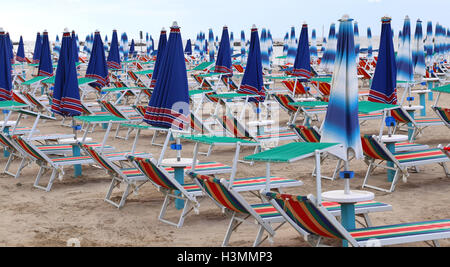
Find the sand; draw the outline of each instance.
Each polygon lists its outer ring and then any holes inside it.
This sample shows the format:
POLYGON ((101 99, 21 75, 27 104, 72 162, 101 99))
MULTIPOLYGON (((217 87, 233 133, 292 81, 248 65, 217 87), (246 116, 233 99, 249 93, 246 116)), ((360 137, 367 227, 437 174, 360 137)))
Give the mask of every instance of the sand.
MULTIPOLYGON (((143 186, 137 195, 131 195, 123 209, 119 210, 103 200, 111 179, 103 170, 95 166, 83 165, 83 178, 73 178, 73 168, 66 168, 64 179, 54 183, 52 190, 48 193, 33 187, 34 180, 38 169, 35 164, 25 168, 20 178, 16 180, 8 176, 0 175, 0 246, 66 246, 68 239, 75 238, 79 240, 81 246, 159 246, 167 247, 192 246, 213 247, 221 245, 230 217, 221 213, 209 198, 201 201, 200 214, 189 214, 182 229, 159 222, 158 217, 164 197, 149 183, 143 186)), ((392 224, 417 221, 445 219, 450 218, 450 210, 448 204, 450 200, 450 178, 446 178, 442 169, 438 164, 422 166, 420 173, 412 173, 407 183, 399 182, 396 191, 390 194, 374 191, 377 201, 391 204, 394 209, 390 212, 370 214, 374 225, 392 224)), ((310 159, 291 164, 272 164, 272 174, 298 179, 304 182, 303 187, 287 189, 287 193, 307 195, 315 193, 315 181, 311 174, 314 162, 310 159)), ((262 246, 289 246, 302 247, 308 245, 298 233, 289 225, 284 225, 276 234, 273 244, 266 242, 262 246)), ((450 144, 449 129, 444 126, 428 127, 416 142, 435 147, 439 144, 450 144)), ((231 246, 251 246, 258 230, 254 224, 244 224, 231 239, 231 246)), ((216 161, 231 165, 235 149, 216 147, 209 159, 202 156, 201 160, 216 161)), ((252 166, 240 162, 237 177, 265 176, 265 165, 260 163, 252 166)), ((351 169, 356 172, 356 178, 351 181, 351 189, 360 189, 367 167, 362 160, 351 162, 351 169)), ((160 147, 150 146, 152 132, 143 132, 137 150, 159 156, 160 147)), ((71 133, 71 128, 60 126, 60 121, 48 121, 39 125, 40 133, 71 133)), ((112 133, 107 143, 115 147, 120 151, 129 150, 132 142, 114 138, 112 133)), ((322 180, 323 191, 339 189, 344 188, 343 181, 322 180)), ((370 121, 362 127, 362 133, 377 134, 380 121, 370 121)), ((377 170, 373 183, 387 187, 385 170, 377 170)), ((193 144, 183 142, 183 157, 191 157, 193 149, 193 144)), ((95 133, 88 135, 100 143, 105 131, 97 127, 95 133)), ((323 172, 330 173, 336 162, 331 160, 323 163, 323 172)), ((258 199, 245 192, 244 196, 250 203, 256 203, 258 199)), ((168 213, 169 218, 177 219, 179 213, 172 210, 168 213)), ((282 124, 286 122, 288 117, 284 111, 280 111, 282 124)), ((245 149, 240 156, 252 154, 253 149, 245 149)), ((450 96, 442 97, 441 103, 448 103, 450 96)), ((1 157, 0 164, 2 168, 6 163, 6 158, 1 157)), ((450 246, 450 241, 443 240, 441 246, 450 246)), ((413 243, 406 246, 423 246, 425 243, 413 243)), ((173 151, 169 151, 166 157, 171 157, 175 155, 173 151)), ((24 125, 31 125, 32 121, 29 117, 24 125)), ((428 107, 428 114, 433 116, 432 110, 428 107)), ((327 241, 331 245, 339 245, 339 243, 327 241)))

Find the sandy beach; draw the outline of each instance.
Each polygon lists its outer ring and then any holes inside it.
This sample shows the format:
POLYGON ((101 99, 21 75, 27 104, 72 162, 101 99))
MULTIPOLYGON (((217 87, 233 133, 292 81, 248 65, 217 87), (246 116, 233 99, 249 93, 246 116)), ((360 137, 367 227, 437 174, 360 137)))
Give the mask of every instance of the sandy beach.
MULTIPOLYGON (((191 246, 212 247, 221 246, 230 218, 222 213, 210 199, 206 198, 201 202, 200 213, 188 215, 183 228, 179 229, 158 221, 158 217, 164 196, 149 183, 143 186, 137 195, 131 195, 123 209, 119 210, 103 200, 111 179, 104 170, 96 166, 83 165, 83 177, 73 179, 73 168, 65 168, 64 180, 55 182, 51 191, 47 193, 32 187, 38 170, 36 163, 24 168, 20 178, 16 180, 6 175, 0 175, 0 246, 66 246, 68 239, 77 238, 82 246, 155 246, 170 247, 191 246)), ((450 200, 450 179, 446 178, 440 165, 435 164, 422 166, 419 173, 412 173, 406 184, 400 181, 395 192, 390 194, 374 191, 377 201, 393 205, 393 211, 370 214, 374 226, 380 225, 431 220, 446 219, 450 218, 450 210, 448 204, 450 200)), ((304 182, 304 186, 285 190, 288 193, 304 195, 315 193, 315 180, 311 175, 314 164, 312 158, 292 164, 272 164, 272 174, 298 179, 304 182)), ((286 224, 276 234, 273 244, 266 241, 262 246, 288 246, 301 247, 309 245, 303 239, 291 226, 286 224)), ((449 129, 444 126, 435 126, 426 129, 416 142, 434 147, 440 144, 447 145, 450 141, 449 129)), ((254 224, 245 224, 232 237, 230 246, 251 246, 258 231, 254 224)), ((216 147, 209 159, 202 156, 200 160, 216 161, 231 165, 235 149, 216 147)), ((252 166, 240 162, 237 177, 265 176, 265 164, 258 163, 252 166)), ((156 158, 162 148, 151 145, 152 132, 142 131, 137 151, 152 153, 156 158)), ((351 162, 351 169, 355 171, 356 178, 351 181, 351 189, 360 189, 367 167, 362 160, 351 162)), ((72 133, 70 128, 61 126, 59 120, 39 123, 40 134, 61 133, 72 133)), ((112 133, 106 143, 115 147, 117 151, 125 151, 131 148, 132 142, 114 138, 112 133)), ((379 128, 380 120, 368 121, 361 129, 362 134, 376 134, 379 128)), ((344 185, 340 180, 334 181, 322 180, 323 191, 343 189, 344 185)), ((387 187, 386 174, 385 170, 377 170, 373 183, 387 187)), ((183 143, 182 156, 192 157, 193 143, 183 143)), ((94 141, 99 142, 103 139, 104 131, 97 126, 95 133, 89 135, 94 141)), ((324 174, 329 174, 334 168, 336 161, 328 160, 322 166, 324 174)), ((244 196, 250 203, 257 203, 259 199, 245 192, 244 196)), ((280 109, 281 126, 289 120, 287 114, 280 109)), ((244 149, 240 156, 251 155, 254 149, 244 149)), ((171 209, 168 216, 173 219, 178 218, 178 213, 171 209)), ((33 120, 27 117, 21 125, 31 126, 33 120)), ((435 116, 430 107, 432 103, 427 101, 428 116, 435 116)), ((449 103, 450 95, 442 96, 441 103, 449 103)), ((450 246, 450 240, 441 240, 441 246, 450 246)), ((6 163, 6 158, 2 157, 0 161, 1 169, 6 163)), ((424 243, 413 243, 406 246, 424 246, 424 243)), ((166 157, 174 157, 175 153, 169 150, 166 157)), ((330 245, 339 245, 339 242, 325 241, 330 245)), ((201 150, 206 150, 206 146, 202 146, 201 150)))

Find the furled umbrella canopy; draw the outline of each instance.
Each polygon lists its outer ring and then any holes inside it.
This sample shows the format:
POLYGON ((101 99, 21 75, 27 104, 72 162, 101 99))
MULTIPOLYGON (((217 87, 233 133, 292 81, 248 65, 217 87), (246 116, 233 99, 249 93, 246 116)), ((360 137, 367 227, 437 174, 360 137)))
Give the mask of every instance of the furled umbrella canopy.
POLYGON ((58 57, 59 57, 60 49, 61 44, 60 43, 59 37, 60 36, 56 35, 56 39, 53 51, 56 55, 58 57))
POLYGON ((397 58, 397 80, 409 82, 414 80, 413 67, 412 55, 411 36, 411 31, 410 20, 408 16, 406 16, 402 32, 401 47, 398 53, 397 58))
POLYGON ((232 76, 233 72, 231 66, 232 68, 232 64, 230 51, 230 42, 229 38, 228 27, 224 25, 222 35, 216 61, 215 72, 229 74, 225 76, 232 76))
POLYGON ((40 33, 38 31, 36 38, 34 50, 33 57, 33 64, 38 64, 39 62, 40 57, 41 53, 42 41, 40 33))
POLYGON ((391 27, 391 18, 387 17, 382 17, 382 27, 381 34, 377 64, 375 70, 370 92, 369 94, 368 101, 391 104, 397 104, 397 94, 396 90, 397 78, 397 67, 394 48, 393 37, 391 27))
POLYGON ((7 44, 6 34, 2 27, 0 30, 0 101, 7 101, 12 100, 12 84, 11 69, 11 65, 10 58, 8 50, 9 46, 7 44))
POLYGON ((261 54, 260 43, 259 39, 258 30, 254 24, 251 30, 251 35, 249 51, 246 68, 242 80, 240 87, 237 91, 239 93, 248 94, 258 96, 248 100, 258 102, 263 102, 266 96, 264 87, 263 78, 263 72, 261 58, 261 54))
POLYGON ((134 57, 136 52, 135 47, 135 43, 133 38, 131 41, 131 44, 129 50, 129 55, 132 57, 134 57))
POLYGON ((185 50, 185 54, 190 56, 191 54, 192 56, 192 46, 191 39, 188 39, 186 45, 185 50))
POLYGON ((121 69, 121 63, 119 50, 119 46, 117 32, 116 30, 113 30, 112 40, 111 41, 110 48, 107 60, 107 65, 109 69, 117 70, 121 69))
POLYGON ((49 41, 48 32, 45 30, 43 33, 42 42, 41 53, 38 71, 38 75, 41 76, 53 76, 53 64, 51 56, 50 46, 49 41))
POLYGON ((154 88, 156 85, 159 73, 160 66, 162 61, 163 61, 164 56, 164 52, 166 48, 167 41, 167 37, 166 30, 163 28, 161 31, 158 46, 157 56, 153 72, 150 88, 154 88))
POLYGON ((287 57, 287 63, 292 65, 293 64, 294 64, 297 53, 297 44, 295 34, 295 27, 293 26, 292 25, 291 30, 289 42, 287 57))
POLYGON ((338 143, 343 145, 347 155, 352 154, 359 159, 363 157, 362 147, 360 135, 360 128, 358 114, 358 83, 356 63, 356 58, 352 20, 345 15, 340 21, 335 68, 332 81, 330 99, 326 116, 324 122, 321 142, 326 143, 338 143))
POLYGON ((81 106, 77 75, 73 52, 70 50, 72 49, 70 32, 66 29, 65 29, 62 40, 61 51, 56 71, 54 89, 51 110, 55 113, 67 117, 78 116, 82 114, 83 110, 81 106))
POLYGON ((308 35, 308 26, 305 22, 302 26, 302 28, 298 45, 297 52, 292 72, 290 74, 294 76, 301 77, 308 79, 312 77, 311 66, 310 61, 311 63, 308 35))
POLYGON ((95 82, 90 84, 95 88, 101 88, 109 84, 109 80, 108 69, 102 41, 99 31, 96 31, 94 37, 94 41, 91 56, 89 60, 88 66, 87 68, 85 77, 97 80, 95 82))
POLYGON ((75 63, 79 62, 79 47, 77 43, 77 37, 74 30, 73 32, 72 30, 71 38, 71 42, 72 48, 71 48, 73 55, 73 56, 75 63))
POLYGON ((413 49, 412 53, 413 59, 414 73, 423 77, 426 75, 425 56, 423 40, 422 21, 418 19, 416 24, 416 28, 414 38, 413 49))
POLYGON ((190 123, 189 96, 189 92, 187 75, 182 40, 179 26, 174 22, 172 27, 167 45, 163 52, 165 54, 160 57, 160 73, 146 112, 144 119, 145 122, 153 126, 166 128, 183 129, 187 129, 190 123))
POLYGON ((16 60, 19 62, 26 62, 25 54, 24 49, 24 44, 22 36, 20 36, 20 38, 18 48, 16 54, 16 60))

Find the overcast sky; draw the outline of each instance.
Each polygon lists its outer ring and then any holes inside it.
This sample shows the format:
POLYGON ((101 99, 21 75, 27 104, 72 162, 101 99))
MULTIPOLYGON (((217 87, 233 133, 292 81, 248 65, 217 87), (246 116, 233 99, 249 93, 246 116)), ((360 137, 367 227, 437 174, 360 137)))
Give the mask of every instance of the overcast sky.
POLYGON ((99 29, 103 35, 107 34, 109 39, 114 28, 121 32, 127 32, 129 39, 133 38, 138 39, 139 31, 149 32, 156 40, 162 27, 169 28, 173 21, 177 21, 180 27, 183 39, 195 38, 197 32, 202 31, 207 32, 209 28, 213 28, 215 35, 220 35, 223 25, 227 25, 238 37, 241 30, 245 30, 248 37, 252 24, 256 24, 260 28, 265 27, 271 29, 274 38, 282 38, 292 25, 296 26, 298 35, 301 24, 305 21, 309 24, 310 31, 315 27, 318 37, 322 37, 323 27, 327 36, 330 23, 337 21, 343 14, 348 14, 358 22, 361 36, 365 36, 367 27, 371 26, 373 35, 379 35, 381 28, 380 18, 386 14, 393 18, 393 28, 396 33, 401 29, 405 15, 409 15, 414 29, 417 18, 427 21, 439 22, 446 27, 450 27, 450 0, 288 0, 230 0, 222 1, 200 0, 20 0, 11 1, 0 0, 1 5, 0 18, 0 26, 9 31, 14 41, 18 40, 21 34, 25 40, 34 41, 36 32, 48 29, 51 40, 54 40, 56 34, 60 35, 65 27, 76 30, 79 34, 81 40, 85 39, 86 34, 99 29))

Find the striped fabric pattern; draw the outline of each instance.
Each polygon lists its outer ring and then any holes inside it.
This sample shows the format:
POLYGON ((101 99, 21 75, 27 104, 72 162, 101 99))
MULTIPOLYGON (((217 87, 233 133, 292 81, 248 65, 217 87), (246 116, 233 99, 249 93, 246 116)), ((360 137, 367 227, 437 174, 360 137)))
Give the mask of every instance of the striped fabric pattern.
POLYGON ((391 116, 394 117, 395 120, 400 123, 411 123, 411 120, 410 120, 408 115, 404 112, 402 108, 399 108, 391 110, 391 116))
POLYGON ((101 101, 102 106, 107 110, 113 115, 120 118, 127 119, 122 113, 121 111, 116 108, 113 104, 107 101, 101 101))
POLYGON ((26 142, 19 136, 12 136, 12 137, 19 146, 26 152, 35 158, 36 160, 43 161, 45 162, 46 160, 47 159, 43 158, 39 151, 37 151, 26 142))
POLYGON ((238 119, 233 118, 230 116, 225 115, 221 117, 219 117, 219 120, 225 129, 232 133, 234 137, 239 138, 247 139, 251 137, 250 133, 236 120, 238 119))
POLYGON ((322 214, 306 197, 272 193, 267 193, 268 197, 275 200, 278 204, 295 223, 304 230, 308 233, 318 235, 324 237, 335 239, 344 239, 343 237, 327 218, 325 218, 322 214))
POLYGON ((136 157, 134 157, 130 156, 129 159, 134 162, 135 162, 138 167, 139 167, 140 171, 156 184, 164 188, 176 190, 177 189, 175 185, 159 170, 157 166, 154 165, 151 161, 152 160, 136 157))
POLYGON ((262 140, 277 139, 275 138, 284 139, 296 139, 297 137, 297 136, 294 132, 290 131, 282 131, 284 132, 265 134, 256 136, 257 139, 262 140))
POLYGON ((192 174, 199 182, 207 193, 216 201, 228 209, 235 212, 239 213, 243 213, 247 214, 248 212, 232 194, 221 184, 219 180, 211 177, 200 175, 192 174))
POLYGON ((108 162, 104 160, 102 155, 101 155, 93 148, 87 145, 83 145, 85 144, 82 145, 85 151, 99 164, 106 170, 111 173, 115 173, 116 172, 114 168, 111 166, 110 166, 109 162, 108 162))
POLYGON ((434 108, 436 111, 445 122, 448 125, 450 125, 450 109, 448 108, 436 107, 434 108))
POLYGON ((201 85, 202 89, 207 90, 211 90, 213 86, 209 81, 204 78, 197 75, 192 75, 192 76, 199 85, 201 85))
POLYGON ((281 217, 281 214, 269 203, 264 203, 262 204, 257 204, 251 205, 251 206, 256 213, 264 219, 270 219, 278 217, 281 217))
POLYGON ((298 95, 303 95, 307 94, 307 93, 302 83, 301 82, 297 82, 296 86, 295 83, 295 81, 289 80, 287 81, 282 81, 282 83, 290 92, 294 92, 294 85, 295 87, 295 94, 298 95))
POLYGON ((309 127, 300 125, 298 126, 293 126, 294 131, 306 142, 319 143, 321 138, 320 134, 312 127, 309 127))
POLYGON ((439 149, 427 149, 429 150, 424 150, 407 152, 395 153, 395 158, 401 163, 407 163, 419 161, 436 160, 446 160, 448 159, 446 155, 439 149))
POLYGON ((450 220, 435 220, 437 221, 422 222, 410 223, 367 228, 363 229, 357 229, 349 231, 352 237, 359 242, 364 241, 371 239, 380 239, 397 238, 406 236, 411 237, 416 235, 433 234, 450 231, 450 220))
MULTIPOLYGON (((265 186, 266 182, 266 177, 251 177, 247 178, 243 178, 235 179, 233 183, 233 188, 245 187, 256 186, 265 186)), ((298 181, 294 179, 292 179, 281 177, 272 176, 270 179, 270 185, 275 188, 277 184, 293 183, 297 183, 298 181)))
POLYGON ((385 153, 378 143, 374 140, 372 136, 368 135, 365 135, 361 137, 361 140, 364 154, 370 158, 381 160, 390 161, 391 159, 389 155, 385 153))
POLYGON ((298 109, 288 103, 296 102, 293 100, 291 96, 287 95, 280 94, 276 94, 272 96, 274 96, 276 101, 286 110, 289 112, 296 112, 297 110, 298 109))

